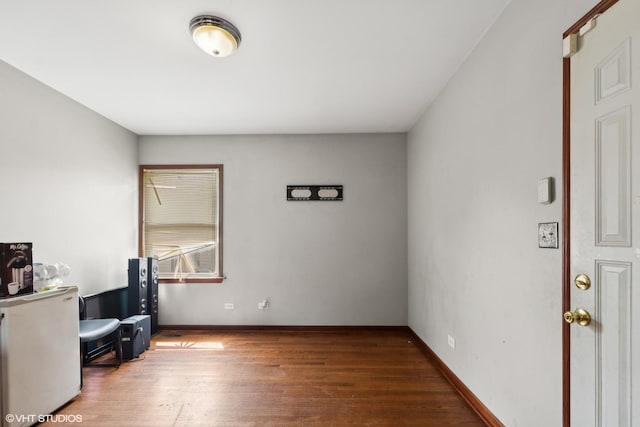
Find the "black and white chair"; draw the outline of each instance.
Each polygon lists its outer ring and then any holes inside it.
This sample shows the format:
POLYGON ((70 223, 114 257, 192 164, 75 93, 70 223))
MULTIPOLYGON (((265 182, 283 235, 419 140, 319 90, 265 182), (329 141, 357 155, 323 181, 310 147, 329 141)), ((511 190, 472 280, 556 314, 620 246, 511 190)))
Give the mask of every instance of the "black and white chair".
MULTIPOLYGON (((79 331, 81 366, 94 367, 119 367, 122 362, 122 349, 120 329, 120 320, 116 318, 94 319, 84 319, 84 313, 85 305, 83 297, 79 297, 80 310, 79 331), (112 346, 116 354, 115 362, 103 362, 89 363, 86 359, 85 351, 87 343, 110 337, 110 335, 112 339, 112 346)), ((81 387, 82 385, 82 374, 81 376, 81 387)))

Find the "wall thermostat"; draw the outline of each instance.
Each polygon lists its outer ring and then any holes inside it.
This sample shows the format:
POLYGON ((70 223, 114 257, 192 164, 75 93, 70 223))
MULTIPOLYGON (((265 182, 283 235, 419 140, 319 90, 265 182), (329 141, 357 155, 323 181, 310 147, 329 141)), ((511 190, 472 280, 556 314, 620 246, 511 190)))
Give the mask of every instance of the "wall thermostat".
POLYGON ((538 203, 545 204, 550 204, 553 200, 553 178, 548 177, 538 181, 537 194, 537 199, 538 203))

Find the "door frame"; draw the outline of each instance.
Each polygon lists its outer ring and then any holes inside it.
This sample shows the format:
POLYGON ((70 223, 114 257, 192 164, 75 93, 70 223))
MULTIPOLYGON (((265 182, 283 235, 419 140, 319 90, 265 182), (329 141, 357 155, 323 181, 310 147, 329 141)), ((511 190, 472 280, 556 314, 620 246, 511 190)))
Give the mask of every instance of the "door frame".
MULTIPOLYGON (((563 99, 562 170, 562 204, 562 273, 562 313, 571 310, 571 295, 570 246, 570 184, 570 97, 571 93, 570 82, 570 68, 571 62, 570 58, 563 58, 563 99)), ((570 324, 562 321, 562 417, 563 427, 570 427, 570 399, 571 395, 570 382, 570 324)), ((602 0, 563 33, 563 39, 569 35, 577 33, 583 25, 595 16, 603 13, 620 0, 602 0)))

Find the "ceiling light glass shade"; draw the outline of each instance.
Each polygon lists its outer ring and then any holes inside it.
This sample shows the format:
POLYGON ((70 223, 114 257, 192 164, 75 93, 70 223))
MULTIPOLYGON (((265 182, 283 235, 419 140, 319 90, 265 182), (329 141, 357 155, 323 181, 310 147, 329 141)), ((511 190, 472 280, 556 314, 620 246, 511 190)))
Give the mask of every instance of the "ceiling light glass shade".
POLYGON ((230 55, 236 51, 241 41, 241 35, 238 29, 231 23, 221 18, 209 15, 201 15, 192 19, 190 23, 190 30, 195 44, 201 48, 206 53, 216 57, 224 57, 230 55))

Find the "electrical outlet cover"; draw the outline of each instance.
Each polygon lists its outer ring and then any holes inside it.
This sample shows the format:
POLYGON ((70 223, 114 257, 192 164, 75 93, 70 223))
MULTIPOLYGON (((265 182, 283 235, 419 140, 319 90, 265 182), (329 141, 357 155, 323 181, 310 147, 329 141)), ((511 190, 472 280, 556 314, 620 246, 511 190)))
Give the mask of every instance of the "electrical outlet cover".
POLYGON ((455 349, 455 339, 450 335, 448 335, 448 345, 453 349, 455 349))

